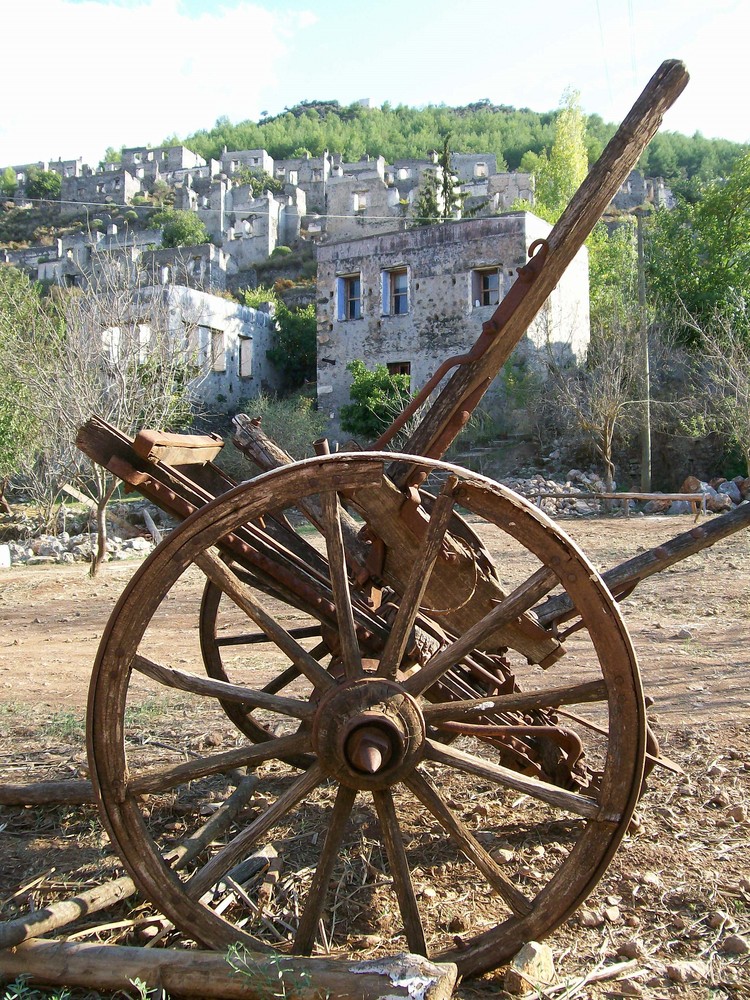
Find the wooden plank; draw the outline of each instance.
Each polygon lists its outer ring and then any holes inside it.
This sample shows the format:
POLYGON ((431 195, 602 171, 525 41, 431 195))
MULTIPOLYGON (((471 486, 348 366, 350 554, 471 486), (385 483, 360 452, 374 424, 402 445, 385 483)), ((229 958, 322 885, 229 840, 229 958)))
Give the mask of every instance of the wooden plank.
POLYGON ((172 465, 180 465, 203 464, 214 460, 225 444, 218 434, 202 435, 192 435, 168 433, 163 431, 146 429, 139 432, 134 440, 133 447, 138 456, 149 462, 162 462, 172 465))

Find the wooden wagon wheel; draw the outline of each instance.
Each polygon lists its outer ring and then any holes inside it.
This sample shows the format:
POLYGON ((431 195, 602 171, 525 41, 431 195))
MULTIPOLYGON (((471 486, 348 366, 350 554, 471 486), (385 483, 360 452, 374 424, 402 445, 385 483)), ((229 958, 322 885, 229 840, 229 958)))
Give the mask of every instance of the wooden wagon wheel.
POLYGON ((375 658, 358 628, 341 539, 340 494, 361 499, 379 488, 384 467, 394 456, 363 453, 312 459, 257 477, 197 511, 160 545, 132 578, 108 623, 97 657, 89 697, 88 737, 92 776, 105 823, 124 862, 141 888, 182 930, 207 946, 223 949, 233 942, 310 954, 318 939, 334 948, 374 947, 372 933, 396 939, 392 946, 455 961, 465 976, 500 965, 529 939, 538 939, 559 925, 593 889, 624 835, 640 790, 644 756, 645 712, 635 656, 616 605, 593 568, 566 535, 538 510, 498 484, 443 463, 408 458, 427 473, 456 477, 434 506, 429 525, 409 561, 405 591, 384 648, 375 658), (338 680, 283 624, 285 613, 228 569, 215 546, 238 526, 313 496, 321 498, 326 516, 325 538, 339 620, 338 680), (487 528, 529 557, 531 569, 499 604, 461 635, 453 635, 408 677, 399 670, 417 614, 430 614, 425 585, 440 558, 454 501, 487 523, 487 528), (250 677, 228 683, 205 678, 199 648, 189 670, 169 666, 170 653, 158 644, 158 627, 178 586, 200 572, 267 634, 293 665, 283 694, 273 694, 250 677), (526 692, 428 705, 421 695, 473 649, 490 649, 498 630, 560 588, 568 593, 581 619, 569 665, 565 655, 547 671, 527 666, 526 692), (129 729, 129 698, 142 695, 145 682, 186 691, 207 719, 218 698, 268 713, 263 742, 245 741, 228 750, 204 750, 189 759, 143 767, 129 729), (267 791, 223 844, 213 844, 185 874, 175 872, 156 808, 142 798, 180 781, 197 783, 241 767, 253 768, 267 791), (493 733, 525 712, 561 707, 567 726, 601 776, 586 792, 570 791, 500 764, 475 724, 491 721, 493 733), (256 849, 272 842, 281 855, 289 854, 284 906, 277 923, 252 897, 250 883, 237 884, 243 864, 256 849), (466 733, 448 744, 441 737, 453 725, 466 733), (285 762, 301 758, 312 763, 303 770, 285 762))

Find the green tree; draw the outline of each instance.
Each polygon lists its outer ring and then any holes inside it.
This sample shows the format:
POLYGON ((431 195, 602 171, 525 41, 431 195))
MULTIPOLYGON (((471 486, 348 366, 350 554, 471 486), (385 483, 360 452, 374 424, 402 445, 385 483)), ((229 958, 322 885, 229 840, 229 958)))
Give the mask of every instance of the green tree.
POLYGON ((622 223, 610 231, 604 223, 597 223, 588 240, 591 325, 596 328, 605 327, 612 321, 621 322, 624 315, 637 310, 638 304, 637 276, 638 272, 637 244, 634 220, 628 216, 622 223))
POLYGON ((162 247, 168 247, 193 246, 210 242, 210 238, 205 226, 197 214, 192 211, 167 209, 156 214, 153 219, 154 224, 162 227, 162 247))
POLYGON ((362 361, 358 359, 347 364, 347 371, 351 372, 350 403, 340 407, 340 421, 342 429, 360 438, 369 441, 379 436, 410 400, 410 376, 401 374, 390 375, 386 366, 380 364, 370 371, 362 361))
POLYGON ((660 210, 655 214, 650 231, 647 265, 649 287, 662 322, 675 324, 680 340, 690 346, 700 346, 702 328, 714 323, 718 314, 743 338, 750 342, 749 317, 743 305, 750 295, 750 151, 737 160, 728 178, 704 185, 697 200, 692 203, 682 197, 673 211, 660 210))
POLYGON ((53 171, 45 171, 33 166, 28 169, 25 185, 25 192, 28 197, 34 199, 45 199, 50 200, 59 199, 61 190, 61 176, 53 171))
POLYGON ((316 344, 317 323, 314 303, 297 310, 289 309, 284 302, 279 300, 276 309, 275 317, 277 328, 273 347, 266 351, 269 360, 275 365, 282 375, 282 392, 287 393, 293 392, 316 379, 316 344))
POLYGON ((6 197, 12 197, 17 189, 17 182, 16 175, 12 167, 9 166, 4 169, 0 175, 0 194, 6 197))
POLYGON ((536 183, 533 212, 551 222, 556 221, 585 177, 588 169, 588 157, 586 139, 586 121, 579 104, 579 93, 568 90, 563 96, 563 103, 555 121, 554 139, 549 154, 543 149, 539 153, 531 152, 525 155, 521 162, 521 169, 534 174, 536 183))
POLYGON ((18 368, 24 366, 23 344, 27 342, 30 331, 36 326, 45 326, 50 333, 52 326, 40 300, 39 287, 32 284, 24 273, 9 265, 0 265, 0 506, 6 507, 5 494, 8 483, 27 469, 38 444, 40 410, 30 389, 18 375, 18 368))
MULTIPOLYGON (((315 157, 327 150, 344 155, 346 159, 358 159, 363 153, 382 154, 389 163, 408 158, 425 158, 430 150, 440 149, 445 135, 451 133, 453 147, 464 152, 495 154, 499 170, 517 170, 525 153, 551 155, 557 113, 516 109, 482 100, 460 107, 430 106, 418 109, 400 105, 366 109, 357 105, 343 106, 334 101, 306 101, 275 116, 262 115, 259 122, 246 121, 235 124, 222 117, 211 130, 203 130, 185 138, 184 144, 204 157, 219 158, 223 150, 265 148, 275 158, 288 158, 306 149, 315 157)), ((748 148, 725 140, 707 140, 698 134, 692 137, 662 132, 653 140, 640 164, 649 175, 662 175, 670 182, 699 175, 704 179, 727 175, 732 162, 748 148)), ((585 119, 587 127, 586 147, 592 163, 616 130, 614 125, 593 114, 585 119)))
POLYGON ((265 171, 251 169, 243 165, 230 176, 234 185, 250 185, 254 197, 258 197, 265 191, 269 190, 274 193, 278 193, 282 191, 284 186, 283 182, 273 177, 265 171))
POLYGON ((425 177, 420 187, 419 194, 415 203, 413 212, 416 226, 443 222, 452 219, 460 218, 463 199, 460 192, 458 178, 452 167, 450 145, 450 135, 443 136, 442 149, 434 169, 425 172, 425 177))
POLYGON ((100 167, 107 163, 122 163, 122 149, 118 150, 110 146, 106 149, 101 161, 100 162, 100 167))

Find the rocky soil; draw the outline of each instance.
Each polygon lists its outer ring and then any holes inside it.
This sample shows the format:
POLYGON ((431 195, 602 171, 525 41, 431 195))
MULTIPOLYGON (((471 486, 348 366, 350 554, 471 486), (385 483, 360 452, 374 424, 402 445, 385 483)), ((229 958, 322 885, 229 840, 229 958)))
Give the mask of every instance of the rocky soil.
MULTIPOLYGON (((750 661, 747 626, 750 603, 750 538, 741 534, 644 583, 622 607, 640 659, 646 690, 655 701, 650 717, 665 753, 682 771, 655 770, 630 832, 589 902, 548 939, 559 983, 536 992, 540 998, 623 997, 747 1000, 750 995, 750 822, 750 661)), ((88 677, 106 619, 138 562, 112 561, 92 581, 84 564, 18 565, 0 571, 0 781, 87 776, 82 726, 88 677)), ((0 918, 5 919, 119 872, 92 807, 50 808, 0 808, 0 918)), ((571 515, 560 522, 602 570, 693 526, 693 518, 685 515, 632 518, 571 515)), ((157 722, 192 748, 234 744, 231 726, 207 728, 203 718, 158 716, 146 701, 133 731, 152 741, 157 722)), ((93 917, 77 930, 81 940, 145 940, 159 917, 146 905, 93 917)), ((178 664, 191 622, 186 608, 172 607, 162 641, 178 664)), ((459 995, 467 999, 505 996, 505 969, 460 985, 459 995)), ((455 928, 472 919, 463 915, 457 885, 455 928)), ((500 540, 489 535, 485 543, 501 559, 500 540)), ((540 835, 538 865, 549 846, 540 835)))

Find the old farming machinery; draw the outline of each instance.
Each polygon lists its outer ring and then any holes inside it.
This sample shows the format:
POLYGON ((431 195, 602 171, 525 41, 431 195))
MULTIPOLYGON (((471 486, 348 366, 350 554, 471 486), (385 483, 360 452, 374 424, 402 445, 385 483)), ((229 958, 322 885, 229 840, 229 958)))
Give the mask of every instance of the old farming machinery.
POLYGON ((658 745, 649 733, 637 660, 617 604, 645 577, 750 523, 750 504, 698 527, 605 573, 603 579, 562 529, 527 501, 496 483, 440 460, 636 161, 688 79, 683 64, 670 60, 658 70, 548 237, 531 248, 529 261, 468 354, 445 364, 415 403, 436 392, 400 454, 386 449, 414 406, 370 450, 335 453, 293 462, 246 416, 235 417, 235 444, 266 471, 238 486, 213 463, 222 443, 213 436, 179 436, 144 430, 133 440, 94 416, 80 431, 79 448, 181 522, 135 573, 109 620, 98 653, 89 695, 88 734, 91 774, 104 823, 135 883, 176 926, 207 947, 224 950, 234 942, 303 956, 322 950, 374 953, 386 946, 455 961, 464 976, 492 968, 559 925, 590 894, 626 833, 647 772, 659 761, 658 745), (163 762, 144 764, 130 730, 129 706, 147 691, 176 691, 200 713, 225 712, 236 729, 236 746, 185 755, 166 747, 163 762), (239 786, 227 799, 213 797, 217 815, 229 818, 220 837, 203 837, 196 851, 174 847, 150 804, 177 788, 215 782, 226 774, 239 786), (189 584, 203 593, 184 629, 196 636, 193 660, 175 666, 158 633, 180 588, 189 584), (275 923, 257 896, 253 877, 270 843, 284 862, 285 909, 275 923), (235 799, 251 774, 253 793, 238 809, 235 799))

